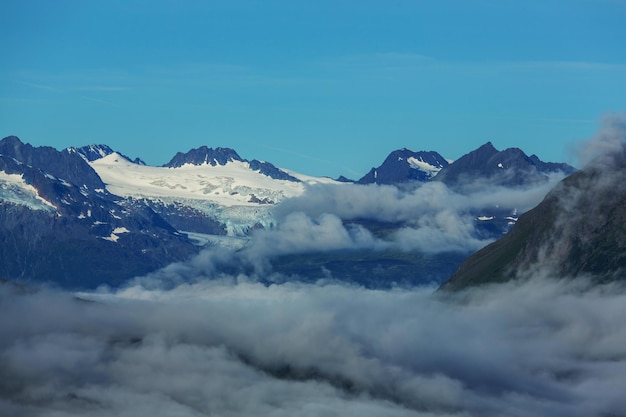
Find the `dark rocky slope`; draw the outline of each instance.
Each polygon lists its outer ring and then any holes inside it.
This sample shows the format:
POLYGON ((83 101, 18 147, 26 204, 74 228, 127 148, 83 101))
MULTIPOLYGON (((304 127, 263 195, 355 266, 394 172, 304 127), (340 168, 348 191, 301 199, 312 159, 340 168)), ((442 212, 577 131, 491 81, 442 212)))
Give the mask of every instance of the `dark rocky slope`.
POLYGON ((568 175, 574 173, 575 169, 567 164, 543 162, 535 155, 528 156, 521 150, 517 148, 509 148, 499 152, 490 141, 477 149, 465 155, 442 169, 432 180, 444 182, 449 187, 458 188, 481 181, 481 186, 489 185, 508 186, 524 186, 548 180, 548 175, 559 172, 568 175))
MULTIPOLYGON (((0 140, 0 170, 6 174, 20 176, 24 182, 37 190, 38 197, 46 201, 33 205, 0 197, 0 279, 18 280, 24 282, 49 282, 65 288, 93 288, 103 284, 115 286, 134 276, 145 274, 173 262, 186 259, 198 251, 192 242, 146 205, 131 204, 107 192, 99 176, 80 155, 46 147, 38 148, 22 143, 16 136, 0 140)), ((15 194, 16 190, 8 188, 1 192, 15 194)))
POLYGON ((435 151, 424 151, 414 152, 405 148, 390 153, 381 166, 371 169, 367 174, 357 181, 359 184, 400 184, 412 181, 425 182, 429 180, 442 168, 448 165, 448 161, 435 151))
POLYGON ((502 282, 532 275, 543 274, 555 277, 573 277, 589 275, 598 281, 626 280, 626 151, 598 159, 584 170, 568 177, 552 190, 538 206, 521 216, 517 223, 507 235, 469 257, 441 288, 447 290, 456 290, 487 283, 502 282))

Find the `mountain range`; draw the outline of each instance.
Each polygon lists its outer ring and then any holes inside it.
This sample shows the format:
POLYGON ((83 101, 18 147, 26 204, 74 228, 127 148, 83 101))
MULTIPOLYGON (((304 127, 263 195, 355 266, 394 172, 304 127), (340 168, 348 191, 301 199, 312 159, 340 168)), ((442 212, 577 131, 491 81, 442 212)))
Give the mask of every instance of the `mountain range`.
POLYGON ((550 174, 561 173, 569 175, 575 172, 574 168, 564 163, 557 163, 543 162, 535 155, 527 156, 520 148, 509 148, 499 152, 490 141, 477 149, 465 155, 454 163, 444 167, 433 179, 444 183, 449 186, 460 187, 466 184, 475 184, 478 178, 487 180, 488 185, 513 186, 518 186, 545 181, 550 174))
POLYGON ((449 161, 442 157, 439 153, 432 151, 424 151, 414 152, 406 148, 394 151, 384 160, 382 165, 376 168, 372 168, 367 174, 357 181, 359 184, 396 184, 411 181, 417 181, 424 182, 429 180, 445 167, 449 165, 449 161))
MULTIPOLYGON (((187 259, 204 247, 213 245, 237 248, 244 245, 250 232, 257 229, 271 229, 277 225, 271 209, 284 200, 302 195, 308 187, 323 184, 341 185, 353 181, 308 176, 279 168, 268 162, 242 159, 234 149, 202 147, 178 154, 162 167, 147 166, 140 158, 131 159, 102 144, 59 150, 49 147, 33 147, 11 136, 0 140, 0 277, 13 280, 51 282, 64 287, 95 287, 102 284, 117 285, 134 276, 145 274, 174 262, 187 259)), ((535 156, 528 157, 519 149, 496 150, 490 142, 455 161, 450 161, 433 151, 414 152, 407 149, 393 151, 378 168, 374 168, 355 183, 403 186, 416 186, 431 181, 440 181, 451 187, 460 187, 472 180, 484 185, 518 187, 544 181, 553 173, 570 174, 575 169, 565 164, 544 163, 535 156)), ((514 208, 504 202, 490 213, 482 213, 480 225, 485 235, 498 237, 509 230, 516 217, 511 217, 514 208)), ((371 269, 369 254, 349 261, 335 253, 327 259, 299 260, 318 269, 342 265, 354 269, 357 276, 371 269)), ((466 255, 451 258, 447 255, 428 273, 441 282, 466 255)), ((373 231, 390 230, 403 225, 385 224, 359 219, 354 221, 373 231)), ((406 254, 386 254, 383 263, 394 267, 407 265, 406 254)), ((277 262, 286 270, 293 272, 295 257, 286 257, 277 262)))
POLYGON ((357 182, 361 184, 400 184, 414 181, 425 182, 431 180, 440 181, 451 187, 459 187, 465 184, 474 184, 479 180, 485 180, 487 186, 522 186, 545 181, 550 174, 559 173, 569 175, 576 171, 572 166, 564 163, 543 162, 535 155, 527 156, 520 148, 509 148, 499 152, 490 141, 478 148, 464 155, 456 161, 447 160, 438 153, 433 151, 424 151, 414 152, 406 148, 394 151, 385 159, 382 165, 373 168, 357 182))
POLYGON ((626 279, 626 147, 619 152, 597 159, 584 169, 564 179, 551 191, 539 205, 521 216, 511 231, 501 238, 467 258, 449 280, 441 288, 448 291, 459 290, 483 284, 503 282, 537 275, 537 271, 554 278, 590 277, 594 280, 602 282, 626 279))

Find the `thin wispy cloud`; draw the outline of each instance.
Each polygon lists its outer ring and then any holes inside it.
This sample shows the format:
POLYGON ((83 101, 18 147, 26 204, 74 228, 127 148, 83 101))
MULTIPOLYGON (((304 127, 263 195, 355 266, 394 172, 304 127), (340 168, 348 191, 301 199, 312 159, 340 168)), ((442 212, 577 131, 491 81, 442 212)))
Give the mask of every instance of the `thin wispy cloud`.
POLYGON ((300 158, 307 159, 319 162, 330 163, 330 161, 312 156, 311 155, 289 149, 276 147, 267 146, 262 144, 261 147, 267 149, 278 152, 299 157, 300 158))
POLYGON ((84 96, 80 96, 81 99, 92 102, 105 105, 121 108, 121 106, 116 103, 113 102, 108 100, 104 100, 99 98, 84 96))
POLYGON ((119 107, 117 103, 102 98, 83 95, 84 94, 75 95, 75 93, 83 93, 87 92, 98 93, 115 93, 128 91, 130 88, 112 85, 72 86, 60 87, 52 85, 32 82, 28 81, 19 80, 15 83, 31 88, 45 91, 69 97, 73 96, 83 100, 110 106, 119 107))
POLYGON ((474 65, 489 67, 492 66, 505 69, 514 70, 526 70, 530 71, 534 70, 539 71, 546 70, 569 71, 595 72, 616 71, 622 72, 626 71, 626 63, 612 63, 604 62, 582 61, 558 61, 547 60, 543 61, 515 61, 495 62, 479 63, 474 65))
MULTIPOLYGON (((602 127, 593 138, 582 143, 578 147, 577 154, 579 162, 583 166, 587 165, 596 160, 612 159, 612 155, 615 154, 626 146, 626 113, 614 113, 605 115, 600 123, 602 127)), ((613 164, 605 164, 609 167, 613 164)))
POLYGON ((494 117, 494 119, 498 120, 519 122, 542 123, 553 124, 576 125, 593 125, 597 124, 597 119, 576 118, 562 117, 554 116, 556 117, 528 117, 506 116, 502 116, 494 117))
POLYGON ((329 68, 349 69, 358 66, 364 68, 374 68, 378 67, 387 68, 395 68, 400 69, 409 67, 422 66, 428 64, 433 64, 439 62, 436 58, 429 56, 414 53, 386 52, 380 52, 382 53, 354 54, 341 56, 319 61, 318 64, 329 68))
POLYGON ((24 81, 16 81, 16 83, 29 87, 36 89, 48 91, 58 93, 63 93, 67 92, 63 89, 49 85, 24 81))
POLYGON ((96 86, 89 86, 77 87, 73 88, 73 90, 78 91, 83 91, 104 92, 118 92, 127 91, 131 89, 127 87, 117 86, 98 85, 96 86))
POLYGON ((158 66, 147 65, 136 68, 136 71, 140 73, 151 74, 158 76, 170 78, 175 78, 201 76, 212 74, 237 74, 250 72, 252 70, 251 66, 226 63, 194 62, 194 63, 162 65, 158 66))
POLYGON ((564 71, 603 72, 608 71, 619 72, 626 71, 626 63, 619 63, 588 61, 548 60, 526 61, 527 60, 513 61, 483 60, 478 61, 464 60, 458 60, 451 58, 443 58, 411 53, 404 53, 388 52, 382 53, 348 55, 317 62, 315 64, 328 71, 349 71, 359 73, 395 72, 399 73, 422 70, 434 70, 432 69, 461 71, 468 70, 533 71, 564 71))
POLYGON ((357 54, 329 58, 317 61, 311 63, 312 66, 319 69, 327 77, 339 76, 343 77, 349 73, 351 77, 368 75, 366 76, 384 77, 391 75, 400 75, 409 76, 420 70, 427 70, 441 65, 442 63, 433 57, 412 53, 406 53, 389 52, 385 53, 357 54))
POLYGON ((291 149, 276 147, 269 146, 261 144, 261 147, 272 151, 295 156, 299 158, 322 163, 326 165, 332 165, 342 169, 354 175, 363 175, 352 168, 345 166, 336 164, 331 160, 319 158, 302 152, 298 152, 291 149))

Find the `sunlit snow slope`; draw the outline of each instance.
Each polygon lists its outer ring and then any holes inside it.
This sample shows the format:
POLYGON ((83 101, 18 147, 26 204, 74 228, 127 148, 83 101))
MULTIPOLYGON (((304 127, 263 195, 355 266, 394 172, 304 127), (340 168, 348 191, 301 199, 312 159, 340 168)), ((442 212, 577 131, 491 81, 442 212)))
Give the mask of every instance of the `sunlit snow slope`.
POLYGON ((50 202, 41 197, 35 187, 26 183, 21 174, 8 174, 4 171, 0 171, 0 200, 15 204, 26 206, 33 210, 55 211, 56 207, 50 202))
POLYGON ((335 183, 332 179, 310 177, 291 172, 288 173, 303 182, 274 179, 250 168, 249 161, 231 161, 223 165, 212 165, 207 163, 199 165, 188 164, 174 168, 148 166, 132 163, 118 153, 113 153, 102 158, 89 162, 104 182, 109 192, 124 197, 138 199, 145 199, 171 205, 184 205, 199 211, 224 224, 229 235, 243 235, 256 224, 266 226, 272 223, 269 207, 287 198, 297 196, 303 193, 307 184, 316 183, 335 183))

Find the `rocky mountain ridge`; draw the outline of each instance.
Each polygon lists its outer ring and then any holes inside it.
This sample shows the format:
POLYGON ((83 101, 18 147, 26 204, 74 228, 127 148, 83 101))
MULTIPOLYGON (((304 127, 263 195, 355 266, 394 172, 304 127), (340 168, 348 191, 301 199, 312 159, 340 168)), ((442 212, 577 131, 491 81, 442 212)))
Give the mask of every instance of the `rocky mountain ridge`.
POLYGON ((475 184, 477 180, 485 181, 488 185, 515 187, 546 181, 549 174, 560 173, 567 175, 575 173, 576 169, 564 163, 547 163, 542 161, 535 155, 527 156, 520 148, 509 148, 499 152, 490 141, 477 149, 464 155, 453 163, 444 166, 432 180, 444 182, 449 187, 459 188, 475 184))
MULTIPOLYGON (((346 183, 324 178, 312 178, 280 169, 267 162, 243 159, 232 149, 202 147, 178 154, 164 167, 145 166, 138 158, 133 160, 118 153, 106 145, 92 145, 59 151, 50 147, 32 147, 13 136, 0 140, 0 256, 3 262, 0 278, 48 280, 67 287, 94 286, 104 283, 115 285, 133 276, 147 273, 170 263, 188 258, 205 245, 234 244, 225 237, 241 239, 242 246, 252 230, 275 227, 271 209, 283 200, 302 194, 308 185, 331 184, 338 186, 346 183), (87 279, 78 279, 86 270, 93 271, 87 279)), ((405 148, 391 153, 386 159, 376 175, 378 180, 400 185, 413 184, 417 186, 433 179, 451 164, 436 152, 413 152, 405 148)), ((498 236, 507 231, 516 218, 514 210, 505 205, 478 216, 476 229, 482 239, 498 236)), ((334 253, 333 265, 341 265, 342 271, 360 271, 354 261, 334 253)), ((357 222, 373 230, 393 230, 403 225, 379 224, 361 219, 357 222)), ((407 268, 406 255, 385 254, 384 263, 392 266, 399 261, 407 268)), ((360 254, 358 260, 367 270, 371 255, 360 254)), ((331 265, 318 256, 311 266, 315 268, 331 265)), ((295 264, 282 262, 290 271, 295 264)), ((461 257, 441 257, 459 262, 461 257)))
POLYGON ((167 163, 163 165, 164 167, 177 168, 187 165, 209 165, 214 167, 218 165, 224 166, 231 162, 247 162, 253 171, 257 171, 273 179, 284 180, 295 182, 300 182, 299 179, 276 167, 271 163, 254 159, 250 161, 241 158, 234 149, 220 147, 214 148, 210 148, 206 146, 202 146, 191 150, 186 153, 179 152, 167 163))
POLYGON ((599 281, 626 280, 626 149, 622 148, 620 152, 597 160, 582 170, 566 178, 553 189, 538 206, 522 215, 508 234, 477 252, 464 261, 448 282, 441 286, 443 290, 458 290, 483 284, 504 282, 540 273, 550 277, 571 279, 582 276, 590 276, 599 281))
MULTIPOLYGON (((117 152, 107 145, 103 144, 93 145, 88 145, 80 147, 70 147, 65 149, 64 151, 70 153, 75 153, 81 156, 87 162, 92 162, 117 152)), ((138 157, 133 159, 125 155, 119 154, 127 160, 134 163, 142 165, 146 165, 146 163, 138 157)))
POLYGON ((52 148, 34 148, 13 138, 0 142, 0 170, 4 176, 12 179, 11 183, 5 180, 0 188, 0 271, 2 278, 47 281, 63 286, 94 286, 105 282, 113 285, 138 274, 143 274, 173 262, 185 259, 198 250, 193 243, 146 205, 132 205, 108 192, 96 172, 78 155, 57 151, 52 148), (31 201, 41 204, 30 204, 2 197, 17 194, 32 196, 31 201))
POLYGON ((433 151, 424 151, 414 152, 406 148, 404 148, 390 153, 381 166, 371 169, 367 174, 357 181, 360 184, 397 184, 412 181, 426 182, 432 178, 443 168, 450 163, 438 153, 433 151))
POLYGON ((513 187, 526 186, 546 181, 549 175, 560 173, 568 176, 577 170, 566 163, 554 163, 541 161, 536 155, 527 156, 520 148, 510 148, 500 151, 495 148, 490 141, 483 145, 454 161, 449 161, 435 151, 421 151, 415 152, 405 148, 391 152, 379 167, 374 167, 356 182, 360 184, 391 184, 396 185, 427 182, 432 180, 444 182, 448 187, 460 189, 466 186, 500 186, 513 187))

